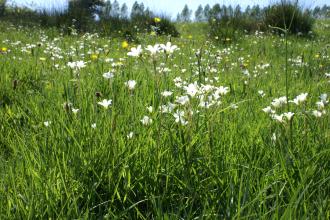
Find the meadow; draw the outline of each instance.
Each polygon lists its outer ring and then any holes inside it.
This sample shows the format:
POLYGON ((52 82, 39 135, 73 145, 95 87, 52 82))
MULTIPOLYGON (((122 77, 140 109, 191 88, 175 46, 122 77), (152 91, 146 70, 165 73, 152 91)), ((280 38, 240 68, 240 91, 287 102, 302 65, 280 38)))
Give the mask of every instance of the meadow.
POLYGON ((174 38, 141 32, 136 43, 127 42, 119 38, 102 37, 92 33, 67 36, 57 29, 16 26, 6 22, 0 23, 0 219, 281 219, 330 219, 330 125, 329 106, 330 84, 330 22, 325 20, 317 22, 310 37, 283 36, 260 32, 241 36, 235 43, 228 37, 225 44, 216 43, 205 34, 207 23, 177 24, 181 37, 174 38))

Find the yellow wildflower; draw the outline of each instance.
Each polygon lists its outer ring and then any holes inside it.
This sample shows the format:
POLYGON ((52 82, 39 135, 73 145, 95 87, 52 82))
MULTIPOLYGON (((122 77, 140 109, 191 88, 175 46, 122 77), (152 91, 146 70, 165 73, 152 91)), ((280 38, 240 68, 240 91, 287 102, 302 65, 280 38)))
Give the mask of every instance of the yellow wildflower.
POLYGON ((8 49, 6 47, 2 47, 0 50, 0 52, 7 52, 8 49))
POLYGON ((128 47, 129 45, 127 41, 125 41, 127 40, 123 41, 121 45, 123 49, 129 48, 128 47))
POLYGON ((155 23, 157 23, 161 22, 161 18, 157 17, 155 17, 154 20, 155 23))
POLYGON ((92 54, 91 57, 92 60, 96 60, 98 57, 98 55, 96 54, 92 54))

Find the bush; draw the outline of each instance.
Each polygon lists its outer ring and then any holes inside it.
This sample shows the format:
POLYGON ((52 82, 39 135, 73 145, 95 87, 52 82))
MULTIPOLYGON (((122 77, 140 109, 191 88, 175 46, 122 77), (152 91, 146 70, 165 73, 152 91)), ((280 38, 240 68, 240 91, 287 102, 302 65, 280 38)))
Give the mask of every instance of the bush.
MULTIPOLYGON (((296 34, 300 33, 306 35, 311 31, 314 23, 314 20, 311 14, 307 11, 305 11, 295 3, 288 1, 283 0, 279 3, 274 5, 267 8, 265 12, 265 23, 267 26, 278 27, 284 29, 288 29, 289 33, 296 34)), ((277 34, 281 32, 280 30, 276 30, 277 34)))
POLYGON ((210 27, 210 35, 214 41, 226 44, 236 41, 237 41, 242 33, 242 31, 240 30, 231 23, 229 22, 225 22, 222 20, 214 19, 211 21, 209 21, 210 27))
POLYGON ((146 14, 136 15, 135 16, 131 18, 132 24, 132 25, 136 27, 141 31, 154 32, 158 35, 170 35, 174 37, 178 37, 179 33, 176 28, 174 24, 170 21, 170 19, 164 16, 159 17, 155 16, 151 13, 146 14))
POLYGON ((258 30, 264 30, 264 26, 260 18, 255 17, 241 11, 240 7, 236 7, 234 11, 231 7, 227 8, 224 5, 222 9, 219 5, 215 5, 212 9, 208 21, 210 29, 209 33, 212 38, 219 42, 226 43, 230 43, 238 40, 243 33, 252 33, 258 30))
POLYGON ((163 17, 158 20, 158 18, 151 19, 149 24, 149 28, 153 29, 153 31, 155 31, 157 35, 170 35, 173 37, 177 37, 179 36, 179 32, 178 31, 172 22, 168 19, 164 17, 163 17))

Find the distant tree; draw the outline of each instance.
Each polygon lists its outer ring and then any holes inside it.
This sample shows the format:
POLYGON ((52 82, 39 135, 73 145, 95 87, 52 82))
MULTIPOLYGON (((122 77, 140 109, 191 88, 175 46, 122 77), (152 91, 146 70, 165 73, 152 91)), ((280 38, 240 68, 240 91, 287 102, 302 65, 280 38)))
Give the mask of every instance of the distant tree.
POLYGON ((111 15, 110 12, 111 14, 111 7, 112 9, 111 1, 109 0, 107 0, 104 4, 101 10, 100 17, 100 19, 109 19, 111 15))
POLYGON ((181 13, 181 20, 184 22, 190 22, 191 20, 192 11, 190 10, 187 4, 186 4, 183 9, 181 13))
POLYGON ((220 19, 221 15, 221 10, 220 3, 219 5, 218 3, 214 5, 210 11, 209 17, 212 19, 220 19))
POLYGON ((320 17, 327 18, 329 18, 330 16, 330 6, 324 5, 323 6, 320 11, 320 17))
POLYGON ((74 7, 83 10, 87 12, 89 16, 93 17, 99 10, 100 5, 101 6, 104 6, 104 1, 102 0, 70 0, 69 3, 69 9, 71 5, 71 7, 74 7))
POLYGON ((237 5, 235 8, 234 13, 234 17, 236 17, 236 18, 241 16, 242 14, 241 8, 240 5, 237 5))
POLYGON ((196 11, 195 12, 195 21, 200 22, 204 20, 203 8, 202 5, 199 5, 196 11))
POLYGON ((249 17, 251 13, 251 9, 250 5, 248 5, 245 10, 244 14, 249 17))
POLYGON ((233 17, 234 15, 234 11, 232 5, 229 5, 227 9, 228 16, 233 17))
POLYGON ((250 16, 256 19, 260 19, 262 15, 260 14, 262 14, 261 11, 262 11, 259 5, 256 5, 252 7, 251 11, 250 16))
POLYGON ((150 7, 148 7, 144 10, 143 15, 147 17, 152 17, 153 15, 152 11, 148 8, 150 7))
POLYGON ((121 7, 120 12, 121 18, 125 18, 124 19, 128 18, 128 8, 126 4, 127 3, 123 3, 123 5, 121 7))
POLYGON ((179 22, 181 22, 182 21, 181 16, 181 14, 179 12, 176 17, 176 21, 179 22))
POLYGON ((327 6, 327 11, 326 9, 325 16, 326 18, 330 18, 330 6, 327 6))
POLYGON ((5 12, 6 0, 0 0, 0 16, 4 15, 5 12))
POLYGON ((135 1, 132 6, 131 13, 130 17, 133 18, 138 14, 140 10, 140 6, 138 2, 136 1, 135 1))
POLYGON ((318 6, 316 6, 313 11, 313 16, 317 18, 320 17, 321 8, 318 6))
POLYGON ((142 3, 140 4, 136 1, 135 1, 132 7, 131 12, 131 18, 133 19, 138 16, 142 16, 144 13, 144 4, 142 3))
POLYGON ((204 18, 205 20, 209 19, 210 13, 210 11, 211 9, 209 4, 207 4, 204 8, 203 15, 204 13, 204 18))
POLYGON ((139 7, 140 9, 139 15, 140 13, 140 15, 144 15, 145 13, 145 7, 143 3, 140 3, 139 7))
POLYGON ((225 14, 226 16, 227 10, 227 9, 226 5, 222 5, 221 7, 220 5, 220 13, 219 17, 222 18, 225 14))
POLYGON ((230 15, 228 9, 226 5, 222 5, 220 9, 220 19, 227 20, 225 21, 229 20, 230 15))
POLYGON ((104 1, 102 0, 70 0, 69 2, 68 9, 68 13, 72 19, 75 19, 75 25, 77 29, 82 30, 86 30, 88 26, 88 23, 92 22, 96 16, 100 16, 101 12, 100 7, 101 9, 104 5, 104 1))
POLYGON ((112 13, 110 13, 112 17, 119 18, 120 14, 120 6, 117 0, 116 0, 112 3, 111 12, 112 13))

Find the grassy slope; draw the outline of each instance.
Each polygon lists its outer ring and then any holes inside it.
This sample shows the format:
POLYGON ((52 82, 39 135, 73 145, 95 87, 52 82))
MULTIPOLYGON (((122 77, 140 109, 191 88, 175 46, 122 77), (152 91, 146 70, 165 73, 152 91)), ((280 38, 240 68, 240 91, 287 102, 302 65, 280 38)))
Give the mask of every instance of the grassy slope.
MULTIPOLYGON (((202 24, 179 25, 183 38, 171 40, 182 49, 176 52, 173 59, 158 58, 157 67, 161 62, 172 71, 167 75, 153 73, 152 63, 146 55, 141 59, 128 58, 122 62, 125 66, 112 68, 104 59, 111 57, 116 62, 126 54, 119 41, 99 38, 62 37, 55 31, 18 28, 1 23, 0 46, 5 46, 12 51, 0 55, 0 218, 93 218, 105 216, 111 218, 192 218, 196 217, 215 218, 286 218, 329 217, 329 152, 330 142, 329 113, 320 118, 314 118, 308 111, 316 108, 315 104, 321 93, 329 93, 329 83, 324 74, 330 71, 329 50, 326 46, 329 42, 324 24, 319 25, 319 36, 314 40, 289 38, 289 58, 302 56, 307 66, 289 66, 289 99, 304 92, 309 92, 307 102, 301 106, 290 105, 290 111, 295 113, 292 125, 277 123, 261 110, 275 98, 285 95, 285 50, 283 39, 273 36, 243 36, 240 42, 228 46, 229 50, 207 43, 202 24), (172 115, 147 112, 146 107, 152 105, 154 109, 170 100, 174 102, 174 98, 160 98, 160 91, 171 90, 176 95, 184 94, 183 90, 174 86, 173 79, 179 75, 188 82, 205 82, 204 74, 194 74, 199 71, 194 49, 203 48, 202 68, 209 79, 219 76, 219 81, 211 84, 231 87, 230 93, 224 96, 220 107, 198 108, 199 101, 193 98, 188 106, 180 107, 186 114, 188 125, 182 126, 176 123, 172 115), (83 60, 91 62, 77 75, 65 65, 72 60, 83 60), (45 48, 50 47, 50 42, 61 49, 59 53, 63 58, 52 61, 49 54, 44 54, 45 48), (77 115, 65 111, 62 104, 69 101, 80 110, 77 115), (114 100, 112 105, 107 111, 96 103, 104 98, 114 100), (42 46, 26 52, 20 50, 28 43, 35 43, 44 41, 42 46), (137 81, 136 89, 132 93, 123 85, 129 78, 137 81), (112 69, 116 75, 111 83, 103 78, 102 74, 112 69), (140 121, 145 114, 153 119, 151 126, 144 126, 140 121), (94 52, 101 47, 99 59, 91 60, 87 50, 94 52), (249 70, 251 77, 242 74, 242 64, 249 70), (257 65, 269 63, 270 68, 258 69, 257 65), (238 109, 227 108, 233 103, 238 103, 238 109), (126 137, 132 130, 135 134, 131 140, 126 137), (266 95, 262 99, 258 93, 262 89, 266 95), (45 121, 52 121, 49 127, 43 126, 45 121), (17 46, 11 44, 19 40, 23 43, 17 46), (103 93, 101 98, 96 97, 95 92, 103 93), (188 110, 194 110, 194 115, 187 115, 188 110), (276 141, 271 141, 274 133, 277 137, 276 141), (187 69, 187 73, 180 73, 183 68, 187 69), (217 69, 213 74, 209 67, 217 69), (96 122, 96 130, 90 126, 96 122), (54 64, 59 64, 59 69, 54 68, 54 64), (75 48, 79 49, 69 54, 75 48)), ((145 35, 140 37, 143 46, 157 42, 164 43, 169 39, 145 35)), ((279 113, 287 111, 285 106, 279 113)))

